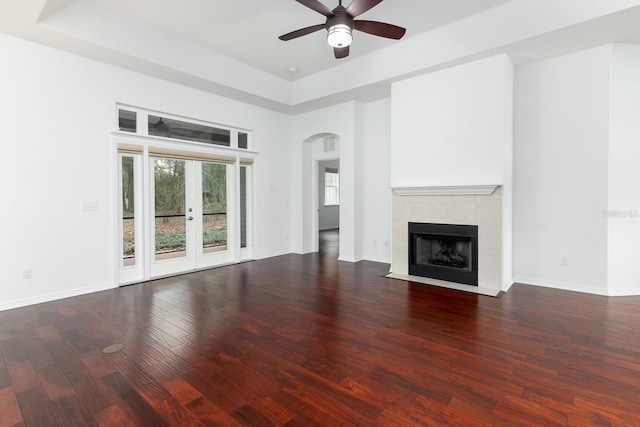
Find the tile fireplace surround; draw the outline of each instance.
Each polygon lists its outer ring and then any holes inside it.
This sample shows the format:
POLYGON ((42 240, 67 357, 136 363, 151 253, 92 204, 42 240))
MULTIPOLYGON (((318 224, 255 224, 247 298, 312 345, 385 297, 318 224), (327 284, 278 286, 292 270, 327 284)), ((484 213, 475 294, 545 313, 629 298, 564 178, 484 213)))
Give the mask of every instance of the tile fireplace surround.
POLYGON ((452 187, 394 188, 392 200, 392 259, 391 270, 388 277, 462 290, 486 295, 497 296, 502 289, 503 275, 503 186, 461 186, 452 187), (478 287, 428 278, 408 275, 408 222, 474 225, 478 225, 478 287))

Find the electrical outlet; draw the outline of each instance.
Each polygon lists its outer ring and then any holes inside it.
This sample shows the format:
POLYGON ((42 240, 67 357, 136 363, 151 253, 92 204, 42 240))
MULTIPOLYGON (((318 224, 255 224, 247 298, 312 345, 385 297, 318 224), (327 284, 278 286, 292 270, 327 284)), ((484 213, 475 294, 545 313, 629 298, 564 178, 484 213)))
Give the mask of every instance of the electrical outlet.
POLYGON ((98 206, 97 202, 83 202, 82 205, 82 211, 88 212, 92 211, 96 211, 98 210, 98 206))
POLYGON ((561 257, 560 264, 562 266, 568 266, 569 261, 568 258, 569 257, 564 256, 566 257, 561 257))
POLYGON ((387 247, 389 246, 389 240, 385 240, 384 242, 384 246, 387 247))
POLYGON ((31 268, 25 268, 20 271, 20 278, 24 280, 32 279, 31 278, 32 276, 32 272, 31 268))

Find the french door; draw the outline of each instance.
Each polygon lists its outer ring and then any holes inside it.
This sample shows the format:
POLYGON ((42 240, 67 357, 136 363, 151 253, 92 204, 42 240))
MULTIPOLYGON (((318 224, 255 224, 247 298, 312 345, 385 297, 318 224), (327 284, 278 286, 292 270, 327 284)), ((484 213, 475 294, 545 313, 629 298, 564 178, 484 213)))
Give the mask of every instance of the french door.
POLYGON ((149 157, 150 162, 149 209, 150 214, 149 223, 150 248, 149 277, 156 277, 234 262, 237 243, 235 228, 235 175, 233 165, 196 160, 162 157, 149 157))

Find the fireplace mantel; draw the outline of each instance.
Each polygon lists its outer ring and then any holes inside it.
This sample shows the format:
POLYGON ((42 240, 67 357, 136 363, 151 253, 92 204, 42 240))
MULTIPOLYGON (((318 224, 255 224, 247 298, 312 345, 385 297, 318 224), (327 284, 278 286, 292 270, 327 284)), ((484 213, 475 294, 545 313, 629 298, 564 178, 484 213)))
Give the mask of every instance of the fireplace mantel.
POLYGON ((463 186, 433 186, 411 187, 392 187, 393 192, 400 196, 421 196, 444 195, 491 195, 500 186, 496 185, 465 185, 463 186))

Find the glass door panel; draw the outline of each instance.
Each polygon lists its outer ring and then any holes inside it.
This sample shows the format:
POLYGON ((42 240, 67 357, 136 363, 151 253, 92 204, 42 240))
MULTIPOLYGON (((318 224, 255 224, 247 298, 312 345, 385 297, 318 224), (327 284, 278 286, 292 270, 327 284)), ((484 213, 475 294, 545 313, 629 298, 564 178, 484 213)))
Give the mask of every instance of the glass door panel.
POLYGON ((202 253, 208 253, 227 250, 227 181, 226 177, 227 171, 227 166, 223 164, 202 163, 202 231, 202 253))
POLYGON ((122 242, 122 267, 126 267, 135 266, 136 262, 135 249, 135 188, 134 163, 134 158, 130 156, 121 156, 121 180, 122 199, 121 203, 122 225, 122 242))
POLYGON ((142 215, 143 210, 142 187, 142 175, 140 171, 142 167, 142 158, 140 154, 124 153, 119 153, 118 176, 119 176, 118 191, 119 198, 118 202, 119 220, 118 226, 119 234, 119 259, 118 284, 131 283, 143 279, 144 251, 143 230, 145 221, 142 215))
POLYGON ((187 233, 187 221, 185 201, 185 183, 186 175, 185 160, 167 159, 154 159, 154 210, 155 260, 165 260, 186 257, 187 233))
POLYGON ((151 249, 152 253, 150 267, 150 277, 156 277, 189 271, 196 268, 196 253, 195 249, 197 220, 194 210, 194 173, 194 161, 190 160, 163 158, 151 158, 151 190, 150 223, 151 249))
POLYGON ((240 169, 240 219, 240 245, 241 249, 245 249, 247 246, 247 166, 241 166, 240 169))

